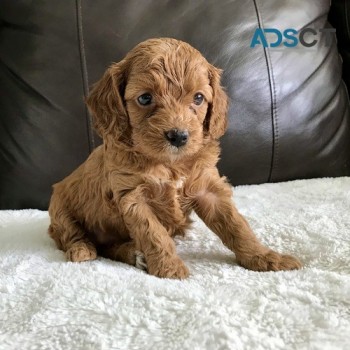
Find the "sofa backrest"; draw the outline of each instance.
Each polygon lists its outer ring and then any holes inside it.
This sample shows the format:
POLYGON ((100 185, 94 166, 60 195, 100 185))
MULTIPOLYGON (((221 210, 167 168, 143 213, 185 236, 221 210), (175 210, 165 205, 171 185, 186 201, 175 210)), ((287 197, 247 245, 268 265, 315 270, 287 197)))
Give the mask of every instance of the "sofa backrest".
MULTIPOLYGON (((92 128, 91 118, 83 101, 90 87, 113 61, 118 61, 138 42, 151 37, 174 37, 188 42, 200 50, 209 61, 224 70, 223 83, 230 97, 229 130, 222 140, 222 158, 219 165, 220 170, 234 185, 281 181, 305 178, 350 175, 350 152, 349 101, 343 81, 341 63, 334 38, 326 46, 326 36, 319 33, 319 29, 328 27, 329 0, 296 0, 289 2, 277 0, 237 0, 227 1, 203 0, 189 1, 185 0, 167 1, 112 0, 92 1, 73 0, 36 2, 4 0, 0 2, 0 170, 0 209, 35 208, 46 209, 53 184, 67 175, 83 161, 100 141, 92 128), (318 34, 307 38, 319 40, 315 46, 307 48, 299 44, 293 48, 282 45, 276 48, 257 44, 251 48, 252 39, 257 28, 265 29, 314 28, 318 34)), ((276 39, 273 33, 267 36, 268 43, 276 39)))

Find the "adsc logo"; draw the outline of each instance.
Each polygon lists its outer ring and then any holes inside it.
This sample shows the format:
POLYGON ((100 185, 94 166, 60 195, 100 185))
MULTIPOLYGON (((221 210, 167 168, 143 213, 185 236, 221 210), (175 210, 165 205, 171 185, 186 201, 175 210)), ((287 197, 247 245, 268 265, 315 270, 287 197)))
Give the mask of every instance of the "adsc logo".
POLYGON ((275 28, 257 28, 254 33, 250 46, 252 48, 258 45, 263 45, 263 47, 269 47, 273 48, 280 47, 282 43, 284 47, 291 48, 296 47, 299 43, 303 46, 308 48, 316 45, 318 41, 318 36, 325 35, 325 46, 330 46, 331 44, 336 30, 333 28, 322 28, 318 30, 318 31, 312 28, 305 28, 300 31, 292 28, 288 28, 282 32, 275 28), (269 42, 268 37, 270 40, 269 42))

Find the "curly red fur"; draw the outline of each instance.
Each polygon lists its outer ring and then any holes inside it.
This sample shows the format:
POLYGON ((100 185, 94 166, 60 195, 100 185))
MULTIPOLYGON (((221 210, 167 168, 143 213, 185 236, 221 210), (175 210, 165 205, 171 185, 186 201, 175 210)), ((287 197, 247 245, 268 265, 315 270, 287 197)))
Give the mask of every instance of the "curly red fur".
POLYGON ((228 98, 220 84, 221 71, 209 64, 198 51, 186 43, 173 39, 149 39, 132 49, 121 62, 113 64, 95 85, 87 99, 87 104, 94 117, 95 127, 104 140, 103 145, 95 149, 84 163, 64 180, 55 185, 49 208, 51 222, 49 233, 59 248, 66 252, 67 260, 80 261, 95 259, 98 254, 108 258, 135 265, 138 250, 144 254, 149 273, 160 277, 175 278, 186 278, 189 272, 183 261, 177 256, 173 236, 184 233, 190 224, 189 216, 193 209, 210 229, 220 237, 225 245, 235 253, 238 263, 247 268, 259 271, 296 269, 301 266, 296 258, 274 252, 259 242, 246 221, 238 212, 233 203, 231 187, 224 178, 220 177, 216 167, 220 152, 218 140, 225 132, 227 121, 228 98), (188 130, 188 141, 182 148, 171 145, 164 135, 170 129, 188 130), (138 97, 145 93, 152 95, 152 103, 145 106, 138 104, 138 97), (199 93, 205 98, 201 104, 194 104, 194 96, 199 93))

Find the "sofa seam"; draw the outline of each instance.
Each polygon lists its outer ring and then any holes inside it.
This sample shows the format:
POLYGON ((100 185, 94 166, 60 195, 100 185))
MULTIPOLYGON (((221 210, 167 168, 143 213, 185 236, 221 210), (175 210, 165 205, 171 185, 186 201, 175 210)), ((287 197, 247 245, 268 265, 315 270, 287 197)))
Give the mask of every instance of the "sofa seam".
POLYGON ((348 38, 349 40, 350 38, 349 21, 348 14, 348 10, 347 3, 348 2, 344 1, 344 7, 345 19, 346 31, 348 38))
MULTIPOLYGON (((83 31, 82 8, 82 4, 81 0, 76 0, 76 15, 77 23, 78 39, 79 47, 80 65, 82 80, 84 100, 87 98, 89 90, 89 80, 86 61, 85 46, 83 31)), ((95 143, 92 117, 88 109, 84 103, 84 105, 88 140, 89 148, 89 153, 91 153, 95 147, 95 143)))
MULTIPOLYGON (((278 117, 277 108, 276 93, 275 80, 273 71, 272 66, 270 53, 267 47, 262 48, 264 51, 265 61, 268 75, 270 91, 271 105, 272 133, 273 137, 272 142, 272 150, 270 168, 269 174, 267 182, 271 182, 273 178, 273 175, 277 167, 278 156, 279 144, 279 136, 278 117)), ((257 18, 259 28, 264 28, 264 24, 261 16, 260 15, 259 8, 257 2, 259 0, 253 0, 255 7, 257 18)))

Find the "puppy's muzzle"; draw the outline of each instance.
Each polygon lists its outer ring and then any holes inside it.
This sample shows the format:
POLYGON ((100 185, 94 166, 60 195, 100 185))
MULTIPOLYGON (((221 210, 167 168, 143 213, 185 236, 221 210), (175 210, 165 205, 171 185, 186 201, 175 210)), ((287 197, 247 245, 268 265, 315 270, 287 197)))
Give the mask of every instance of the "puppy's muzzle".
POLYGON ((169 141, 171 145, 179 148, 180 147, 186 145, 187 141, 188 143, 189 134, 187 130, 184 130, 172 129, 166 132, 165 133, 165 138, 169 141))

